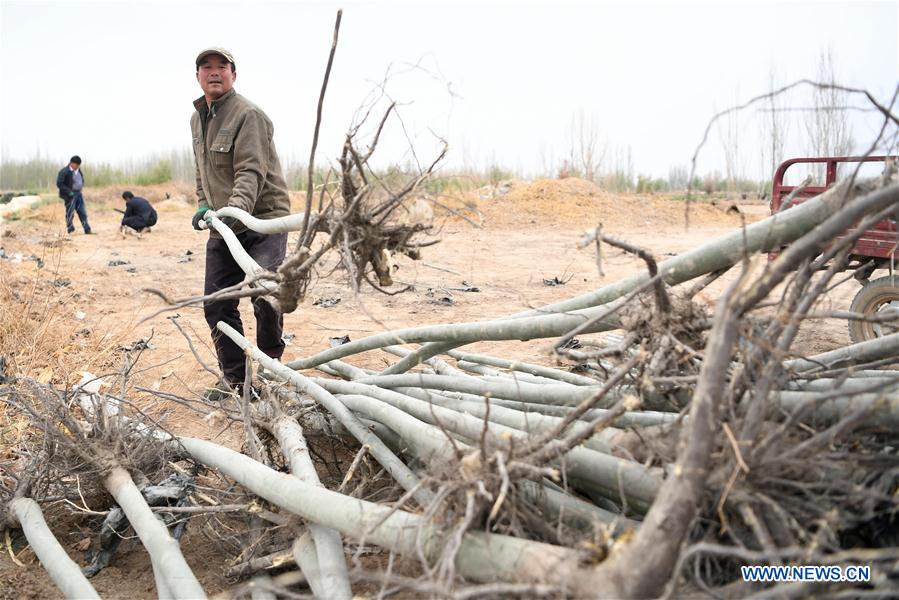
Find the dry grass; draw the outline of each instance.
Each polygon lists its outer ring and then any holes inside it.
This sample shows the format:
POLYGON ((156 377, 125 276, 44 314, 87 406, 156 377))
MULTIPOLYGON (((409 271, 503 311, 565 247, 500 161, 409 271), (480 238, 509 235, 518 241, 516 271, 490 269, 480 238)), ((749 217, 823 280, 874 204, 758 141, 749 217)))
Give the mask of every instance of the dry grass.
POLYGON ((111 366, 115 361, 115 351, 121 337, 108 334, 98 337, 78 320, 73 321, 71 303, 78 296, 78 292, 71 290, 55 277, 52 266, 54 258, 58 259, 58 249, 51 249, 52 255, 42 258, 46 264, 39 270, 36 262, 26 260, 21 263, 0 264, 0 355, 6 359, 8 376, 32 377, 42 383, 71 384, 75 372, 111 366))
MULTIPOLYGON (((0 260, 0 357, 4 366, 0 373, 0 386, 9 385, 14 396, 0 396, 0 487, 11 489, 12 484, 3 473, 21 454, 21 449, 31 443, 39 434, 23 413, 6 402, 35 382, 60 390, 71 390, 87 371, 102 376, 117 372, 121 368, 122 358, 121 348, 129 339, 134 327, 110 322, 105 332, 95 326, 91 328, 76 315, 78 301, 84 293, 77 290, 82 287, 61 277, 58 268, 64 244, 54 240, 43 243, 43 256, 23 255, 21 262, 11 258, 0 260)), ((8 251, 19 246, 14 236, 3 239, 8 251)), ((52 218, 52 207, 39 207, 35 212, 52 218)))

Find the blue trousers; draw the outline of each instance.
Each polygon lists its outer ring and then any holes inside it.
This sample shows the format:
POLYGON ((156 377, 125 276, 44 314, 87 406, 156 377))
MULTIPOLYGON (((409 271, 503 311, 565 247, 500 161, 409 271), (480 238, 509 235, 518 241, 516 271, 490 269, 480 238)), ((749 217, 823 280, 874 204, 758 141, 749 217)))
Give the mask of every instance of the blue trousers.
POLYGON ((74 193, 73 197, 65 201, 66 228, 68 233, 74 232, 75 228, 73 222, 74 213, 77 213, 78 216, 85 233, 90 233, 91 229, 88 220, 83 197, 81 191, 74 193))

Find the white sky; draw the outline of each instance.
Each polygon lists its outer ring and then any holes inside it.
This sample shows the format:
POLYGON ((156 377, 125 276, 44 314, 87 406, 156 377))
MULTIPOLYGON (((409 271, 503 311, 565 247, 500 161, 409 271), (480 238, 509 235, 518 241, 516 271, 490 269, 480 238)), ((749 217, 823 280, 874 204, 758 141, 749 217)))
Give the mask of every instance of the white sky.
MULTIPOLYGON (((281 158, 306 162, 337 6, 344 8, 339 44, 326 99, 319 160, 334 159, 355 111, 389 68, 402 73, 389 81, 388 92, 401 103, 406 132, 415 139, 420 160, 433 155, 435 132, 450 141, 449 166, 485 166, 493 162, 531 174, 565 154, 571 117, 580 110, 593 121, 611 150, 630 146, 636 172, 665 177, 671 165, 687 165, 710 117, 717 111, 766 91, 772 67, 782 83, 816 76, 819 55, 829 47, 835 60, 839 84, 865 88, 887 103, 899 79, 898 2, 604 2, 326 2, 20 2, 1 0, 0 7, 0 139, 3 160, 44 156, 62 163, 77 152, 86 161, 123 162, 190 146, 189 121, 192 100, 200 95, 193 62, 199 49, 216 44, 232 49, 237 63, 237 90, 262 107, 273 120, 281 158), (406 67, 418 61, 428 72, 406 67)), ((748 113, 739 132, 744 172, 757 176, 759 127, 748 113)), ((383 162, 406 161, 401 129, 394 127, 379 152, 383 162)), ((719 140, 714 134, 700 160, 700 172, 722 167, 719 140)), ((853 112, 857 149, 871 138, 875 121, 853 112)), ((787 153, 802 154, 802 127, 796 124, 787 153)), ((796 106, 809 105, 799 96, 790 101, 796 106)))

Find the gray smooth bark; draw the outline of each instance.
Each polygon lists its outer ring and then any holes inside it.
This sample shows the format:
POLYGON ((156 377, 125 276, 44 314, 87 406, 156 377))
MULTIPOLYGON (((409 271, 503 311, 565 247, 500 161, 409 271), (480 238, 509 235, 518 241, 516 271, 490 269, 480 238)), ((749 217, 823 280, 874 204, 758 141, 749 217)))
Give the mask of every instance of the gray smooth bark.
MULTIPOLYGON (((317 559, 314 564, 307 562, 307 567, 300 565, 310 582, 317 577, 316 586, 321 589, 320 598, 349 599, 353 597, 349 581, 342 541, 339 534, 335 530, 310 523, 309 528, 317 559)), ((308 450, 302 428, 294 419, 285 415, 276 419, 272 426, 272 430, 289 462, 292 474, 307 483, 322 487, 308 450)))
POLYGON ((169 533, 166 527, 150 509, 128 472, 117 466, 105 478, 105 486, 124 512, 151 558, 154 568, 167 587, 166 592, 179 599, 191 599, 206 598, 205 593, 183 556, 178 543, 169 533))
MULTIPOLYGON (((668 285, 676 285, 706 274, 732 266, 744 256, 776 249, 796 240, 831 216, 855 193, 849 186, 849 179, 838 183, 824 193, 799 205, 732 232, 658 264, 659 273, 668 285)), ((624 296, 649 280, 648 273, 642 272, 596 290, 536 309, 516 313, 506 318, 517 319, 542 314, 567 312, 606 304, 624 296)), ((467 342, 463 340, 435 340, 383 372, 383 374, 395 374, 403 372, 434 355, 444 353, 467 342)), ((899 188, 893 186, 893 193, 899 193, 899 188)))
POLYGON ((20 525, 33 551, 51 578, 67 599, 99 599, 100 597, 84 575, 79 567, 67 554, 48 527, 38 504, 30 498, 20 497, 12 500, 8 506, 10 514, 20 525))
MULTIPOLYGON (((420 517, 411 513, 349 497, 326 489, 310 485, 290 475, 279 473, 239 453, 206 441, 192 438, 177 438, 180 445, 196 460, 238 482, 259 496, 308 520, 340 531, 343 535, 415 557, 420 543, 427 556, 435 556, 445 542, 439 531, 420 517)), ((578 553, 571 549, 495 534, 469 532, 463 538, 455 560, 455 567, 459 574, 477 581, 520 581, 558 585, 577 595, 591 594, 591 572, 578 567, 578 553)))
MULTIPOLYGON (((852 364, 858 364, 870 362, 891 356, 899 356, 899 332, 889 335, 843 347, 807 358, 784 361, 784 368, 799 373, 806 373, 814 370, 848 366, 852 364)), ((883 372, 888 375, 889 371, 883 372)))
POLYGON ((406 491, 415 489, 414 496, 421 506, 427 506, 433 499, 431 492, 419 484, 420 480, 378 437, 373 434, 336 398, 316 383, 268 356, 250 344, 245 337, 223 322, 219 322, 216 327, 226 335, 251 357, 262 365, 277 378, 291 383, 301 392, 307 393, 324 406, 361 444, 369 446, 372 455, 406 491))

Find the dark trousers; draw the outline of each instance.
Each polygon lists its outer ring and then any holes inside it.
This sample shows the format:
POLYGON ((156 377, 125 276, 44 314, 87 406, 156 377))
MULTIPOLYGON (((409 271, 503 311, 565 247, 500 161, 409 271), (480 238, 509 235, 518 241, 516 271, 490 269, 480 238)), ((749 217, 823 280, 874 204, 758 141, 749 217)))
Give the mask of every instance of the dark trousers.
MULTIPOLYGON (((244 382, 246 355, 237 345, 215 328, 217 323, 222 320, 243 335, 243 329, 238 308, 239 299, 204 302, 205 318, 210 327, 220 367, 226 381, 232 385, 244 382)), ((242 281, 246 275, 233 258, 224 240, 210 237, 207 243, 204 294, 208 295, 221 289, 235 285, 242 281)), ((258 298, 252 301, 256 324, 256 338, 259 349, 270 357, 278 358, 282 356, 285 345, 282 339, 283 325, 283 316, 264 299, 258 298)), ((251 231, 245 231, 237 236, 243 247, 260 266, 274 272, 286 257, 287 233, 266 235, 251 231)))
POLYGON ((65 206, 66 229, 68 233, 74 232, 73 218, 76 211, 85 233, 89 233, 91 229, 89 225, 84 200, 82 194, 79 190, 78 192, 74 192, 74 197, 64 200, 65 206))
POLYGON ((121 222, 122 226, 127 226, 138 231, 151 226, 155 225, 155 220, 151 223, 148 219, 142 216, 129 216, 123 218, 121 222))

